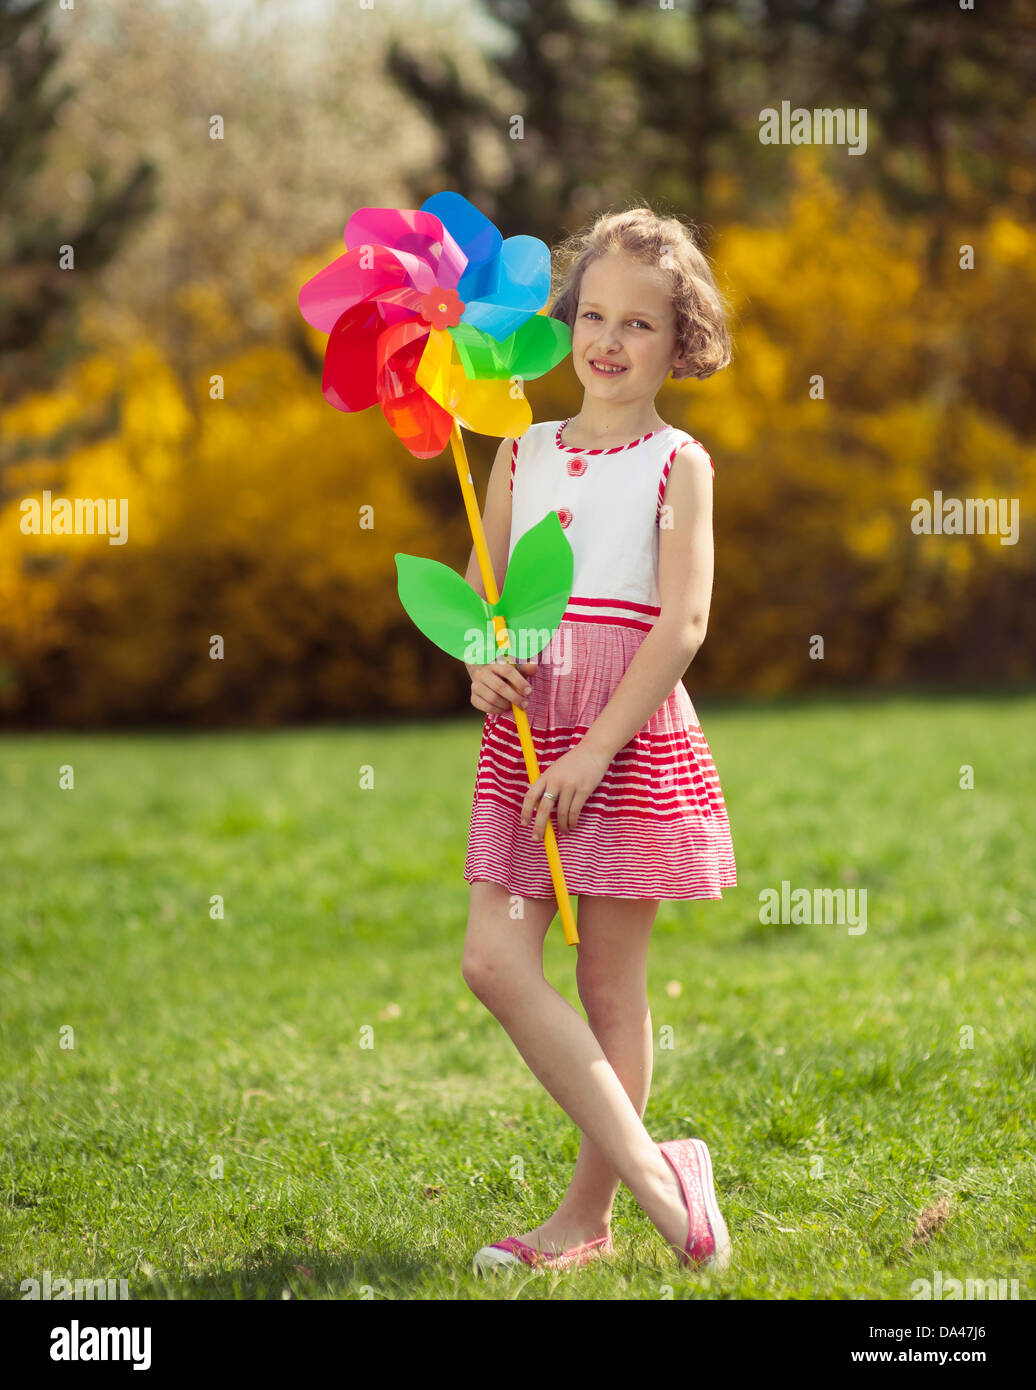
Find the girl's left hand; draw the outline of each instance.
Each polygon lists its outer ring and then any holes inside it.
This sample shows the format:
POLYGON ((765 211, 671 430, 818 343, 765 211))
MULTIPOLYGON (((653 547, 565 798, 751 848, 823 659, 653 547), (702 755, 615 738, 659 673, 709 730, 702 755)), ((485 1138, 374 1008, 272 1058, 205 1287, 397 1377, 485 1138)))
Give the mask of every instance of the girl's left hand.
POLYGON ((533 833, 536 838, 543 838, 552 807, 557 809, 557 827, 559 831, 576 829, 580 810, 602 779, 612 760, 604 754, 596 753, 578 743, 574 748, 555 761, 529 788, 523 802, 520 819, 523 825, 528 824, 534 815, 533 833), (556 800, 544 797, 543 792, 555 793, 556 800))

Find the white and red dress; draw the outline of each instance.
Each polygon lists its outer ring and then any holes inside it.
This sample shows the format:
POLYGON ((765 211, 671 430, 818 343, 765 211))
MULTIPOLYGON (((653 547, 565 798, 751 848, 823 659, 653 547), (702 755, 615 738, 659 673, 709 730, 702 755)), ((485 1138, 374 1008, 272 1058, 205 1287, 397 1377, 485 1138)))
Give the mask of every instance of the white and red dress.
MULTIPOLYGON (((511 467, 512 518, 508 559, 520 537, 555 509, 574 553, 572 597, 550 644, 538 654, 527 713, 541 774, 580 741, 608 702, 661 610, 658 586, 659 519, 669 471, 680 447, 695 440, 670 426, 613 449, 582 449, 561 443, 566 420, 534 424, 513 445, 511 467)), ((736 886, 736 869, 726 806, 714 763, 686 688, 680 680, 666 701, 612 760, 605 775, 581 809, 575 830, 559 831, 555 811, 550 812, 569 893, 634 899, 721 899, 721 888, 736 886)), ((486 715, 477 765, 464 879, 489 880, 523 896, 549 899, 555 896, 544 844, 519 817, 530 784, 513 714, 486 715)))

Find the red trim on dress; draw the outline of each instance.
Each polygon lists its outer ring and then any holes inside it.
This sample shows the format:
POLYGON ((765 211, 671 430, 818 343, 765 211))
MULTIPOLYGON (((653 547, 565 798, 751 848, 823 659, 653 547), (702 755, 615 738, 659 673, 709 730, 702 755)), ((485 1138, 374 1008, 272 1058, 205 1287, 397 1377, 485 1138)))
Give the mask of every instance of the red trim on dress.
POLYGON ((660 606, 620 599, 598 598, 586 598, 572 594, 560 621, 590 623, 600 623, 622 626, 646 632, 651 630, 653 623, 639 620, 623 613, 614 614, 597 614, 579 611, 586 608, 599 607, 615 608, 643 615, 648 618, 657 618, 661 612, 660 606))
POLYGON ((689 437, 687 441, 682 442, 675 447, 666 462, 664 466, 659 485, 658 494, 658 504, 656 508, 655 526, 659 526, 661 508, 663 503, 668 477, 673 463, 678 453, 690 443, 696 444, 702 449, 709 460, 713 478, 715 474, 715 469, 711 457, 698 440, 689 437))
POLYGON ((662 431, 652 431, 647 434, 624 445, 607 448, 583 448, 576 446, 561 444, 561 435, 565 427, 571 421, 571 416, 560 424, 555 436, 555 446, 561 451, 585 455, 601 455, 614 454, 636 446, 662 431))

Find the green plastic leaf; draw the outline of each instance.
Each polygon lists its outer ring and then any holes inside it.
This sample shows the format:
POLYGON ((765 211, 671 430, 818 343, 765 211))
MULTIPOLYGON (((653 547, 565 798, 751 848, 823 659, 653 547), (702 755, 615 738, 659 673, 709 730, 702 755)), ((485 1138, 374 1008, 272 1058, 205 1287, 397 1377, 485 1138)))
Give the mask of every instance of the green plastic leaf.
POLYGON ((470 656, 473 632, 485 634, 487 625, 492 632, 492 622, 487 603, 464 578, 446 565, 397 552, 397 588, 402 605, 414 623, 426 637, 450 655, 462 660, 486 661, 495 659, 495 643, 493 656, 470 656))
POLYGON ((448 330, 455 343, 466 376, 471 380, 490 379, 509 379, 514 376, 529 380, 542 376, 563 360, 571 350, 571 333, 567 325, 545 315, 537 314, 531 316, 520 328, 503 340, 497 340, 469 324, 462 323, 448 330))
POLYGON ((448 654, 471 663, 486 663, 505 653, 520 660, 529 660, 549 644, 567 606, 573 582, 574 555, 555 511, 550 512, 519 539, 509 560, 503 592, 496 604, 488 604, 461 575, 441 563, 401 553, 396 554, 398 592, 403 607, 422 634, 448 654), (493 619, 498 615, 507 623, 507 646, 500 647, 493 619))
POLYGON ((574 555, 556 512, 552 510, 538 523, 525 532, 516 544, 509 561, 503 590, 497 604, 488 605, 490 614, 503 616, 513 636, 509 652, 522 660, 530 659, 548 645, 561 620, 571 594, 574 572, 574 555))

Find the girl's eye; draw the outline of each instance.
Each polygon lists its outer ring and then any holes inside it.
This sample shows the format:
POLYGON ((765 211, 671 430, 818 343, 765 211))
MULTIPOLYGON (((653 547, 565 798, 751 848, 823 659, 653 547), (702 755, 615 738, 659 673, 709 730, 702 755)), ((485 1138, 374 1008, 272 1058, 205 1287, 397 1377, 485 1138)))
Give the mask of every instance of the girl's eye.
MULTIPOLYGON (((652 326, 645 321, 638 319, 630 321, 633 323, 650 330, 652 326)), ((585 311, 582 316, 585 318, 600 318, 596 311, 585 311)))

